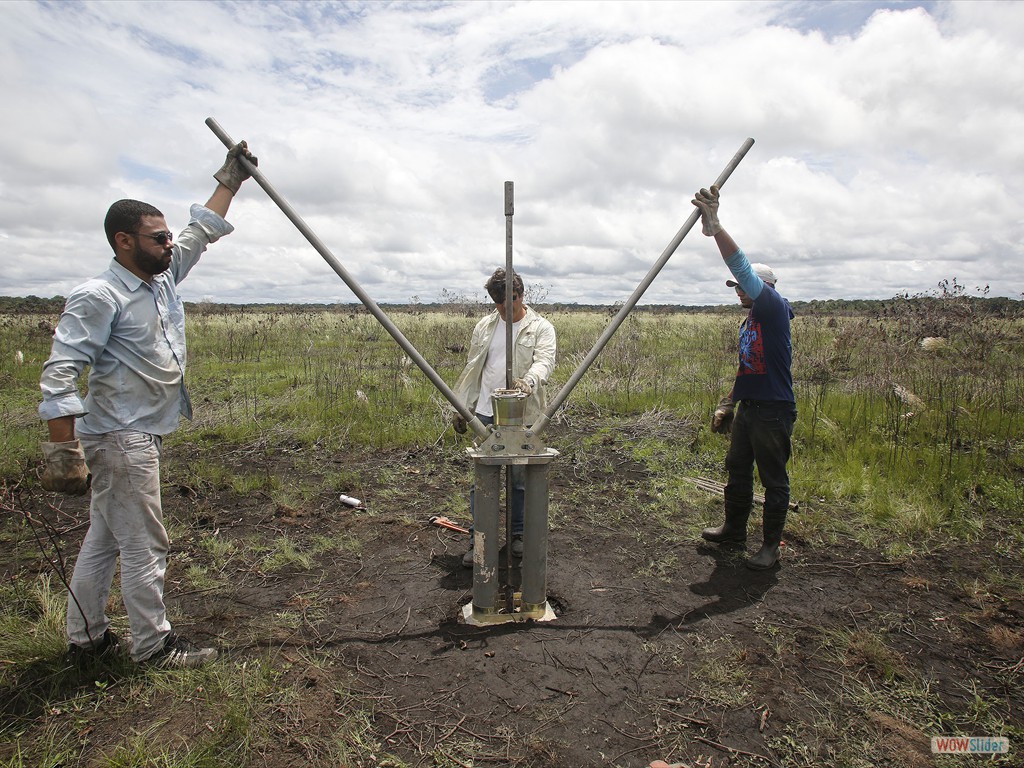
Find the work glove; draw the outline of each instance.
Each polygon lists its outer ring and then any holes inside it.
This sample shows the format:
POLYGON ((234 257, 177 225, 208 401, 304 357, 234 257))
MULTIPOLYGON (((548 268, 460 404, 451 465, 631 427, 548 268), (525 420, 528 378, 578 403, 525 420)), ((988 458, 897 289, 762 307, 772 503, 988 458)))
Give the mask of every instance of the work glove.
POLYGON ((246 140, 232 146, 228 152, 223 166, 214 174, 214 178, 220 183, 231 190, 233 194, 237 194, 242 182, 252 176, 239 159, 243 156, 254 166, 258 166, 258 159, 248 150, 246 140))
POLYGON ((513 379, 513 389, 523 393, 528 396, 532 394, 534 389, 534 385, 531 378, 517 378, 513 379))
POLYGON ((721 399, 714 412, 711 423, 711 429, 712 433, 727 434, 731 432, 731 426, 734 416, 734 404, 730 396, 726 396, 721 399))
POLYGON ((697 192, 692 202, 701 211, 702 233, 706 236, 714 236, 723 229, 718 219, 719 197, 719 190, 717 186, 712 185, 709 190, 703 188, 697 192))
POLYGON ((467 432, 468 426, 467 422, 463 416, 457 412, 453 412, 451 419, 451 423, 455 432, 459 434, 464 434, 467 432))
POLYGON ((42 442, 42 450, 46 463, 41 479, 41 484, 45 490, 73 495, 84 495, 90 486, 90 476, 86 465, 84 452, 78 439, 65 442, 42 442))

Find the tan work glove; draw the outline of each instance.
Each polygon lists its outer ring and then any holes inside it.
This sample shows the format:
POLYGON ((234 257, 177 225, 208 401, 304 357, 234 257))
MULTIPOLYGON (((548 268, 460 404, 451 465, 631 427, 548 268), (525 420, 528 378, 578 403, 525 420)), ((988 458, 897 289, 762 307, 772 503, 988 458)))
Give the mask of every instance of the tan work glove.
POLYGON ((42 450, 46 463, 41 479, 41 484, 45 490, 73 495, 83 495, 89 490, 90 476, 86 465, 84 452, 78 439, 65 442, 42 442, 42 450))
POLYGON ((467 421, 457 412, 453 412, 451 419, 451 423, 455 432, 459 434, 466 434, 468 427, 467 421))
POLYGON ((719 197, 719 190, 717 186, 712 185, 709 190, 703 188, 696 193, 694 198, 691 202, 700 210, 702 222, 702 233, 706 236, 713 236, 723 229, 718 219, 719 197))
POLYGON ((512 383, 514 389, 528 396, 532 394, 534 389, 534 385, 531 378, 515 378, 512 383))
POLYGON ((254 166, 258 166, 258 159, 248 150, 246 141, 243 140, 232 147, 228 152, 223 166, 214 174, 214 178, 220 183, 231 190, 236 195, 242 183, 252 175, 238 158, 244 157, 254 166))
POLYGON ((734 416, 734 404, 730 396, 725 396, 720 401, 714 412, 711 423, 711 429, 712 433, 727 434, 731 432, 731 426, 734 416))

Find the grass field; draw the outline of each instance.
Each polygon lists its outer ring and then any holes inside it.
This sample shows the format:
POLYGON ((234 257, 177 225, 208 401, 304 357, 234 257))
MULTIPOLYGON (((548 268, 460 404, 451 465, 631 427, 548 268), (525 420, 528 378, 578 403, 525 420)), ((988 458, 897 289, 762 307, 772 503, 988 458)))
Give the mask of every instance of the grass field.
MULTIPOLYGON (((164 496, 173 540, 173 621, 215 637, 229 651, 207 671, 169 675, 141 672, 124 663, 85 677, 62 667, 64 590, 54 570, 69 570, 86 517, 84 502, 60 499, 38 488, 38 382, 56 315, 0 314, 0 489, 2 493, 0 678, 6 691, 0 757, 8 766, 563 765, 587 744, 585 764, 632 766, 669 754, 695 765, 837 765, 974 765, 970 758, 931 756, 918 742, 930 735, 1002 735, 1024 748, 1019 688, 1024 662, 1024 365, 1024 310, 987 312, 983 303, 946 291, 929 299, 895 299, 858 314, 799 314, 793 325, 794 372, 799 412, 790 471, 798 507, 786 527, 790 554, 773 582, 751 587, 728 559, 714 561, 731 586, 696 623, 685 610, 661 625, 641 610, 634 631, 604 639, 594 658, 647 658, 639 671, 623 660, 623 675, 663 674, 662 698, 628 697, 604 725, 586 719, 582 694, 522 710, 507 691, 505 716, 441 714, 449 697, 422 692, 396 680, 349 649, 350 613, 376 588, 390 607, 405 593, 410 613, 367 637, 407 644, 422 596, 409 596, 424 565, 453 567, 439 577, 447 592, 420 623, 457 644, 483 642, 474 663, 487 664, 486 641, 460 634, 451 621, 469 590, 454 553, 413 555, 430 534, 425 510, 466 520, 464 442, 447 428, 448 404, 364 309, 261 311, 245 308, 189 314, 189 384, 197 416, 165 441, 164 496), (829 612, 829 598, 798 591, 843 575, 830 594, 852 595, 841 617, 829 612), (337 510, 339 492, 372 500, 364 514, 337 510), (909 637, 943 654, 941 663, 916 658, 909 637), (575 737, 553 735, 558 712, 575 737), (957 677, 955 690, 938 687, 938 677, 957 677), (827 683, 810 679, 815 669, 832 670, 827 683), (931 610, 927 631, 912 623, 931 610)), ((586 595, 630 583, 655 606, 677 600, 682 575, 701 563, 688 553, 702 526, 718 520, 721 500, 694 488, 687 478, 721 479, 726 441, 707 430, 708 417, 734 374, 737 314, 644 312, 629 317, 555 419, 547 439, 562 454, 552 467, 551 528, 565 567, 551 581, 570 625, 586 595), (599 535, 607 564, 584 542, 599 535), (586 588, 567 580, 569 570, 587 575, 586 588), (614 564, 618 580, 593 575, 614 564)), ((393 320, 449 385, 461 369, 476 314, 451 311, 394 311, 393 320)), ((610 312, 545 311, 558 333, 560 359, 548 391, 557 393, 611 319, 610 312)), ((613 700, 610 679, 597 679, 591 719, 613 700)), ((620 605, 591 629, 611 633, 620 605)), ((489 639, 523 644, 529 634, 489 639)), ((110 611, 125 626, 116 593, 110 611)))

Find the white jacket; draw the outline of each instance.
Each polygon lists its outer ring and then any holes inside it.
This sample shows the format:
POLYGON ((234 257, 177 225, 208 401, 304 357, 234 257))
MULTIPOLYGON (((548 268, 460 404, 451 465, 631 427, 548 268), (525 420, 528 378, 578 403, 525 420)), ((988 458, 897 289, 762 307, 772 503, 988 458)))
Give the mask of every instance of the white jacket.
MULTIPOLYGON (((551 323, 528 306, 513 343, 513 377, 522 379, 528 376, 537 383, 527 401, 525 417, 526 424, 533 424, 543 413, 547 404, 546 382, 555 368, 556 346, 556 333, 551 323)), ((467 365, 455 384, 454 392, 470 411, 475 411, 480 395, 481 380, 490 345, 500 319, 499 311, 495 310, 478 322, 472 335, 467 365)))

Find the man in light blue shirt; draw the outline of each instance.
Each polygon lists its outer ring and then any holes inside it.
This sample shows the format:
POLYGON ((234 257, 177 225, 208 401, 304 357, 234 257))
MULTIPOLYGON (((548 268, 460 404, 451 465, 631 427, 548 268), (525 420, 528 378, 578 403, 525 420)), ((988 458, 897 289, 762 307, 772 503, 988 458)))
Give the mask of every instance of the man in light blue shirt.
POLYGON ((230 150, 222 168, 214 174, 219 184, 205 206, 192 205, 189 224, 175 239, 161 212, 149 204, 134 200, 120 200, 110 206, 103 225, 114 256, 107 271, 72 290, 55 331, 51 354, 42 371, 40 417, 47 422, 50 440, 42 445, 46 464, 41 484, 48 490, 81 495, 91 488, 90 524, 77 559, 69 591, 67 621, 70 660, 81 664, 118 649, 105 609, 118 557, 121 561, 121 588, 132 634, 131 658, 170 667, 195 667, 217 658, 215 648, 199 648, 172 631, 164 606, 163 591, 169 542, 162 518, 159 465, 162 437, 176 429, 180 416, 191 418, 192 412, 184 380, 186 361, 184 305, 176 290, 208 246, 234 229, 224 218, 235 194, 250 172, 240 158, 256 163, 243 141, 230 150), (86 398, 79 395, 78 380, 86 366, 90 366, 86 398))

